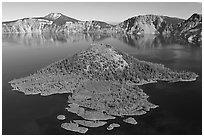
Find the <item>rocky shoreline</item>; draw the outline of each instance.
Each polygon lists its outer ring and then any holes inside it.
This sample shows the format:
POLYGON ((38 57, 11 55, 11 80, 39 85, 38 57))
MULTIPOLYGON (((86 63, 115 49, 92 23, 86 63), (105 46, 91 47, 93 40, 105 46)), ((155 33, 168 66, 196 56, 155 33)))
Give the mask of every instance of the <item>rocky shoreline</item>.
MULTIPOLYGON (((15 79, 9 82, 14 89, 24 93, 26 95, 33 95, 38 94, 45 96, 56 94, 71 93, 68 95, 68 104, 66 108, 67 111, 77 115, 82 119, 78 120, 75 120, 60 124, 62 128, 68 130, 81 133, 86 133, 90 127, 92 128, 106 125, 108 120, 115 120, 117 117, 145 115, 149 111, 158 107, 158 105, 153 104, 148 101, 148 96, 138 85, 153 83, 157 81, 168 81, 172 82, 181 81, 190 81, 195 80, 199 76, 192 72, 178 72, 165 67, 164 65, 139 60, 123 52, 116 49, 109 45, 101 44, 94 44, 89 48, 76 54, 69 58, 65 58, 46 67, 29 76, 23 78, 15 79)), ((137 124, 137 121, 130 117, 130 118, 124 120, 124 122, 132 124, 137 124)), ((106 130, 111 130, 115 127, 119 127, 120 125, 113 122, 106 130)), ((63 120, 66 118, 62 115, 60 115, 59 120, 63 120)))

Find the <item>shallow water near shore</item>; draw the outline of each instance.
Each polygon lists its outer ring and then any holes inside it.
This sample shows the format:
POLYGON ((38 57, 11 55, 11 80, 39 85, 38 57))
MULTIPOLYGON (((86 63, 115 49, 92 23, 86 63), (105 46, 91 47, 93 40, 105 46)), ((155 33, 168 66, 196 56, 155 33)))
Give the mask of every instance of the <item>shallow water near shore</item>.
POLYGON ((149 96, 149 101, 159 106, 159 108, 154 109, 144 115, 134 117, 138 123, 137 125, 132 125, 125 123, 123 123, 121 118, 117 118, 116 120, 109 120, 107 125, 97 128, 90 128, 87 134, 201 134, 202 128, 202 51, 201 47, 195 47, 188 45, 183 45, 170 41, 166 41, 159 37, 148 35, 141 37, 119 35, 107 34, 81 34, 59 35, 48 34, 44 35, 37 34, 15 35, 8 34, 3 36, 2 59, 2 131, 3 134, 80 134, 73 132, 64 130, 59 126, 64 122, 68 122, 73 119, 80 119, 80 117, 66 111, 65 108, 67 105, 67 98, 68 94, 54 95, 44 97, 37 95, 26 96, 22 93, 17 91, 12 91, 9 83, 8 82, 15 78, 19 78, 27 76, 48 65, 65 57, 71 56, 80 51, 88 48, 91 43, 95 42, 106 43, 139 59, 156 63, 160 63, 174 70, 187 70, 197 73, 199 76, 196 81, 190 82, 178 82, 174 83, 160 82, 140 86, 149 96), (121 124, 121 126, 110 131, 106 130, 107 126, 112 122, 121 124), (66 119, 62 121, 57 120, 57 116, 60 114, 66 115, 66 119))

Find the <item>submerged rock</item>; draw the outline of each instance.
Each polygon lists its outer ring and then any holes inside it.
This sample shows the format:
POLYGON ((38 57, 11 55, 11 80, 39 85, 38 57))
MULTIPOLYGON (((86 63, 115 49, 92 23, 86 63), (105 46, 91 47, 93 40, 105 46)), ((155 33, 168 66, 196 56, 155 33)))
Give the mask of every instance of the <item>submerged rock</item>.
POLYGON ((88 130, 88 128, 83 127, 79 127, 79 125, 75 123, 71 123, 73 122, 69 123, 62 123, 61 126, 62 128, 67 130, 81 133, 86 133, 88 130))
POLYGON ((135 125, 137 124, 137 122, 134 118, 130 117, 128 118, 123 120, 124 122, 135 125))
POLYGON ((65 120, 67 118, 63 115, 58 115, 57 118, 59 120, 65 120))
POLYGON ((110 124, 107 128, 107 130, 112 130, 116 127, 120 127, 120 125, 116 123, 114 123, 110 124))
POLYGON ((74 120, 72 121, 80 125, 88 127, 99 127, 104 125, 108 122, 102 121, 94 121, 80 120, 74 120))

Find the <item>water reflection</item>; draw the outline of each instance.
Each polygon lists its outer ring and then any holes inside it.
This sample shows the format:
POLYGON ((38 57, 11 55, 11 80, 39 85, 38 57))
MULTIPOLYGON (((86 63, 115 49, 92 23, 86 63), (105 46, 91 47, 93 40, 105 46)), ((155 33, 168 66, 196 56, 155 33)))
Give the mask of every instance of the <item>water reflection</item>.
POLYGON ((145 35, 130 35, 124 34, 120 35, 116 34, 117 35, 111 35, 115 38, 130 46, 134 47, 138 49, 147 49, 160 48, 166 46, 171 46, 176 44, 185 45, 185 43, 181 41, 176 41, 174 38, 170 37, 166 38, 160 35, 153 35, 149 34, 145 35))
MULTIPOLYGON (((160 106, 157 110, 151 112, 151 116, 145 115, 137 119, 142 124, 137 126, 137 127, 125 125, 121 125, 121 128, 116 129, 117 134, 179 134, 200 134, 202 127, 202 110, 202 51, 200 47, 181 45, 173 40, 153 35, 137 36, 133 35, 89 33, 87 34, 80 33, 76 34, 48 34, 4 34, 2 39, 3 43, 2 54, 2 105, 2 128, 3 134, 70 134, 59 127, 60 123, 56 119, 57 114, 66 114, 66 116, 72 119, 73 115, 69 113, 65 112, 64 106, 66 103, 67 96, 62 95, 50 96, 45 98, 40 96, 25 96, 17 92, 12 92, 8 82, 15 78, 24 77, 54 62, 66 57, 69 57, 78 52, 87 48, 93 42, 101 42, 107 43, 126 53, 139 59, 156 63, 160 63, 174 70, 182 70, 191 71, 199 74, 198 80, 194 82, 173 83, 175 84, 165 83, 150 84, 142 87, 145 92, 151 97, 151 101, 160 106), (193 113, 190 108, 194 108, 193 113)), ((106 131, 106 127, 98 130, 91 131, 90 134, 110 134, 106 131)))
POLYGON ((68 34, 56 33, 55 34, 51 33, 42 33, 44 34, 37 33, 17 34, 13 34, 9 33, 11 34, 4 34, 2 35, 3 39, 3 42, 17 43, 20 45, 24 45, 32 47, 37 46, 60 46, 67 43, 71 43, 88 42, 92 43, 95 42, 100 42, 105 40, 109 38, 116 39, 130 46, 134 47, 138 49, 145 49, 158 48, 174 44, 182 44, 174 41, 176 40, 169 38, 165 38, 161 36, 151 35, 134 35, 120 34, 100 33, 72 33, 68 34))
POLYGON ((161 46, 160 40, 159 42, 156 38, 156 35, 142 35, 144 36, 140 35, 128 35, 122 34, 124 35, 113 35, 113 37, 121 41, 122 41, 128 45, 132 46, 139 49, 144 48, 150 48, 158 46, 161 46))
POLYGON ((44 34, 36 33, 23 33, 15 34, 9 33, 7 34, 3 34, 2 37, 3 42, 18 43, 19 45, 34 46, 54 46, 59 45, 65 43, 70 43, 87 42, 97 42, 105 39, 111 36, 109 34, 89 33, 73 33, 69 34, 55 33, 57 34, 49 33, 42 33, 44 34))

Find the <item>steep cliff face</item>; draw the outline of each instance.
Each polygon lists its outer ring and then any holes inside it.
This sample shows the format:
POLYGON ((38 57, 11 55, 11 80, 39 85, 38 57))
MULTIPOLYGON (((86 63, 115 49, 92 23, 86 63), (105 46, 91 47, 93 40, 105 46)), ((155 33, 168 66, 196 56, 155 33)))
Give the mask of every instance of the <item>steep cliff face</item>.
POLYGON ((32 33, 36 32, 41 33, 45 32, 62 33, 92 32, 114 33, 137 34, 135 35, 152 34, 156 34, 165 36, 167 38, 172 38, 178 41, 198 45, 202 45, 202 15, 197 14, 193 14, 191 17, 186 20, 182 19, 169 17, 165 16, 151 15, 142 15, 133 17, 126 20, 122 22, 117 25, 113 25, 100 21, 94 21, 96 20, 88 21, 81 21, 64 15, 60 13, 51 13, 44 17, 32 18, 26 18, 18 20, 7 22, 2 22, 2 33, 32 33))
POLYGON ((94 21, 87 21, 83 24, 86 25, 84 27, 84 31, 89 32, 90 32, 94 31, 92 32, 96 31, 101 32, 99 31, 104 32, 110 32, 111 30, 111 29, 115 26, 101 21, 97 21, 93 20, 94 21))
POLYGON ((117 31, 124 32, 130 34, 160 34, 164 31, 165 27, 170 25, 178 23, 182 21, 182 19, 175 18, 171 18, 166 16, 150 15, 144 15, 142 16, 138 16, 130 18, 119 24, 116 28, 117 31))
POLYGON ((2 32, 5 33, 25 33, 40 32, 38 33, 47 32, 65 32, 69 33, 93 31, 96 32, 109 31, 111 27, 115 26, 101 21, 82 21, 72 18, 66 16, 60 13, 50 13, 44 17, 34 18, 26 18, 14 21, 8 22, 3 22, 2 25, 2 32))
POLYGON ((27 18, 26 19, 22 19, 12 22, 6 22, 2 24, 2 32, 5 33, 28 33, 39 32, 43 32, 45 30, 49 29, 48 26, 49 26, 54 22, 52 21, 51 21, 43 19, 27 18))
POLYGON ((183 39, 188 42, 192 44, 197 44, 201 45, 202 43, 202 15, 198 14, 193 14, 191 17, 184 21, 180 23, 176 26, 172 32, 172 36, 173 35, 178 38, 181 39, 183 39))
POLYGON ((188 43, 197 45, 201 45, 202 43, 202 15, 198 14, 193 14, 191 17, 186 20, 181 19, 177 18, 173 18, 165 16, 150 15, 138 16, 130 18, 119 24, 115 27, 115 32, 119 33, 132 34, 142 35, 145 34, 155 34, 162 35, 167 38, 175 39, 175 41, 178 41, 184 43, 188 43))

